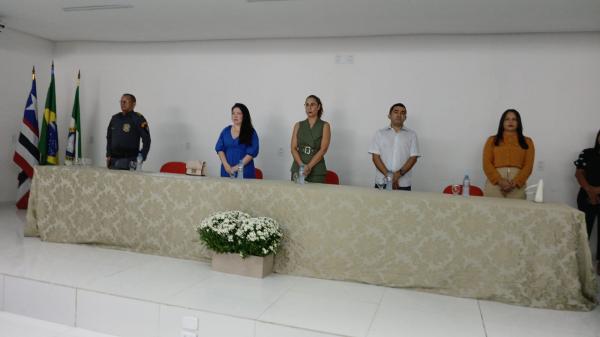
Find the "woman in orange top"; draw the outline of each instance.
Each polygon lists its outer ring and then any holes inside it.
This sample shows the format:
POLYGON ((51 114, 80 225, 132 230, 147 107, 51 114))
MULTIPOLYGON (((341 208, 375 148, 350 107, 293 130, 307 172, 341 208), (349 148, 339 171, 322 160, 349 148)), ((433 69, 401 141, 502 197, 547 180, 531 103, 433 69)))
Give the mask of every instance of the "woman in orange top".
POLYGON ((530 138, 523 135, 521 119, 519 112, 513 109, 508 109, 503 113, 499 123, 497 135, 489 137, 484 147, 483 154, 483 170, 487 177, 484 193, 485 196, 510 198, 525 199, 525 189, 527 180, 532 172, 534 160, 535 152, 533 141, 530 138))

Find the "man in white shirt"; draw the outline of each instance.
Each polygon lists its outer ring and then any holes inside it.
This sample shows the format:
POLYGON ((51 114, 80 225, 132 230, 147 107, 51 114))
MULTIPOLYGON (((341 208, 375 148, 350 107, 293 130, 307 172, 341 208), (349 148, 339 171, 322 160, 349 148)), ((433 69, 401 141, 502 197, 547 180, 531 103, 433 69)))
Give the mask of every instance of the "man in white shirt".
POLYGON ((411 170, 420 155, 418 147, 417 134, 404 126, 407 116, 406 107, 401 103, 396 103, 390 109, 388 116, 390 120, 390 126, 377 131, 370 147, 369 152, 372 156, 373 162, 376 168, 376 182, 390 183, 385 177, 391 176, 393 190, 411 190, 411 170))

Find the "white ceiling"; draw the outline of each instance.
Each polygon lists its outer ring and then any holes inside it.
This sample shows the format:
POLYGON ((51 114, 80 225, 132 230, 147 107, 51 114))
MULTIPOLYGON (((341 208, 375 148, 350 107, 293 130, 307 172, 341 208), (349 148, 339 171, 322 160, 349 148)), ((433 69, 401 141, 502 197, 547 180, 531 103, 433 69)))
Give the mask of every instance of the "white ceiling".
POLYGON ((465 34, 600 31, 600 0, 268 0, 264 1, 232 0, 0 0, 0 17, 7 27, 55 41, 172 41, 226 39, 355 36, 418 34, 465 34), (126 4, 134 6, 129 9, 98 10, 79 12, 64 12, 62 7, 94 5, 102 4, 126 4))

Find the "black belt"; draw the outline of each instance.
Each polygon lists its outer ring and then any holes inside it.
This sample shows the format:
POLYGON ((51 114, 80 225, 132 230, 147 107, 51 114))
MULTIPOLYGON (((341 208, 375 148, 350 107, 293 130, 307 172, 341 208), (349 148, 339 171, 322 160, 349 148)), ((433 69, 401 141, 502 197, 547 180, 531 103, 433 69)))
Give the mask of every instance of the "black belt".
POLYGON ((304 154, 309 155, 313 154, 318 151, 310 146, 306 145, 307 146, 300 146, 298 149, 299 152, 303 152, 304 154))

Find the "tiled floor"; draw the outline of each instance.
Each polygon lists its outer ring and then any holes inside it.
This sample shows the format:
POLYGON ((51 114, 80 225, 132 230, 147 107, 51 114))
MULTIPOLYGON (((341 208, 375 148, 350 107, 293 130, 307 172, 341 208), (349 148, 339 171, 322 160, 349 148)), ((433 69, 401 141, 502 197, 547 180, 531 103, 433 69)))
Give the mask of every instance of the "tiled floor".
POLYGON ((0 337, 99 337, 105 334, 127 337, 220 336, 225 337, 307 337, 354 336, 367 337, 401 336, 520 337, 550 336, 565 337, 600 337, 600 306, 591 312, 572 312, 534 309, 492 302, 472 300, 362 284, 314 279, 276 274, 261 280, 213 272, 206 263, 85 246, 48 243, 34 238, 22 238, 22 230, 25 214, 16 211, 12 205, 1 205, 0 211, 0 311, 0 337), (194 320, 193 326, 183 330, 183 317, 194 320))

